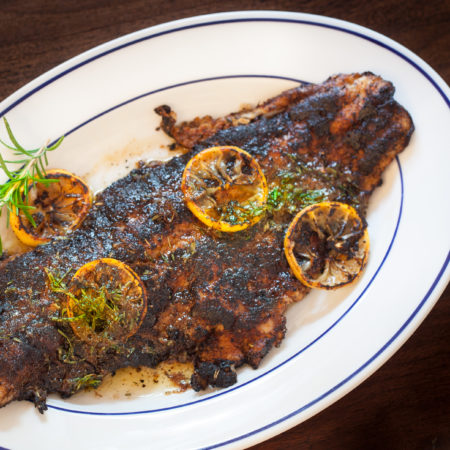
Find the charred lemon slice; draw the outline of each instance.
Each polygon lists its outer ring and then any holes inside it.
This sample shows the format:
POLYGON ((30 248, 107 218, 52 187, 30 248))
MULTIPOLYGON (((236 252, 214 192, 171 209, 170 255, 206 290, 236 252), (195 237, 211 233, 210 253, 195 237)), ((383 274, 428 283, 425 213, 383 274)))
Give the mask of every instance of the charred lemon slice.
POLYGON ((17 213, 11 210, 10 217, 10 226, 20 241, 29 246, 34 247, 48 242, 55 237, 62 236, 75 229, 80 225, 90 208, 92 201, 92 196, 89 188, 82 179, 67 171, 60 169, 47 170, 45 178, 58 181, 47 184, 34 183, 29 186, 28 197, 26 202, 31 208, 27 210, 34 221, 33 225, 22 209, 17 213))
POLYGON ((66 313, 74 333, 79 338, 94 345, 109 345, 116 342, 124 342, 130 337, 135 334, 141 325, 147 309, 147 304, 145 287, 139 276, 127 265, 115 259, 109 258, 104 258, 84 264, 74 275, 68 287, 66 313))
POLYGON ((366 223, 358 214, 354 208, 346 204, 337 202, 322 202, 307 207, 298 213, 291 223, 287 231, 284 242, 285 255, 294 274, 302 283, 311 288, 334 289, 348 284, 354 281, 361 273, 366 264, 369 250, 369 239, 366 223))
POLYGON ((181 187, 187 206, 198 219, 205 224, 215 229, 226 232, 234 232, 242 230, 257 223, 263 215, 268 193, 266 180, 257 161, 249 154, 240 148, 231 146, 220 146, 206 149, 200 152, 191 159, 186 166, 182 178, 181 187))

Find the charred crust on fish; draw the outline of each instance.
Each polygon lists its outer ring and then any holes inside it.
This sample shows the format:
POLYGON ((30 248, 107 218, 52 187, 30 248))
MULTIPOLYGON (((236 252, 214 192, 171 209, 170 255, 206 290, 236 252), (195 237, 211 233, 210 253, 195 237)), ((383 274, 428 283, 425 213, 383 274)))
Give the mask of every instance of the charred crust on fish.
POLYGON ((66 238, 56 240, 26 253, 0 261, 0 407, 14 400, 31 400, 43 412, 47 394, 57 393, 66 398, 86 385, 95 385, 107 374, 128 366, 155 366, 167 359, 191 360, 195 365, 190 385, 196 390, 212 387, 228 387, 237 381, 236 368, 245 364, 257 368, 264 356, 283 341, 286 329, 285 313, 289 304, 301 300, 309 290, 294 277, 283 255, 283 235, 299 201, 312 194, 352 204, 364 216, 371 191, 380 184, 382 172, 398 153, 407 146, 414 128, 410 115, 393 99, 394 89, 392 84, 371 73, 332 76, 322 84, 302 84, 256 106, 219 118, 208 116, 177 124, 175 112, 167 104, 157 108, 162 128, 185 153, 166 162, 143 163, 97 195, 92 208, 81 227, 66 238), (147 292, 147 313, 139 330, 125 342, 95 351, 74 336, 69 324, 56 320, 62 299, 49 288, 47 272, 71 275, 86 262, 105 257, 118 259, 128 265, 141 277, 147 292), (190 158, 201 150, 216 145, 235 145, 247 151, 260 163, 272 194, 271 204, 262 220, 249 229, 229 235, 208 229, 193 216, 185 205, 180 186, 183 170, 190 158))

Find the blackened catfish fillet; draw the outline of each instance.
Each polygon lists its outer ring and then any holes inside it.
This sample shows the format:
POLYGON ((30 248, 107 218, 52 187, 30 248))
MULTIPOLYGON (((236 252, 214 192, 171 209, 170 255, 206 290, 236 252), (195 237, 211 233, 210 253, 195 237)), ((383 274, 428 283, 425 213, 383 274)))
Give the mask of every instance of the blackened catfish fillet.
POLYGON ((66 397, 87 385, 94 385, 107 374, 126 366, 154 366, 169 358, 195 362, 191 385, 197 391, 209 386, 226 387, 236 382, 235 368, 247 363, 255 369, 272 347, 279 345, 285 334, 285 312, 288 305, 303 298, 308 290, 292 274, 284 257, 282 245, 285 231, 294 214, 306 204, 323 200, 335 200, 352 204, 364 215, 370 193, 380 184, 382 171, 408 143, 414 128, 410 116, 393 98, 394 88, 392 84, 370 73, 333 76, 321 84, 303 84, 257 106, 220 118, 205 117, 177 125, 175 113, 166 104, 155 111, 162 117, 162 127, 186 152, 166 162, 142 163, 126 177, 117 181, 96 196, 92 209, 80 228, 68 236, 1 262, 0 270, 0 407, 13 400, 30 399, 43 411, 48 393, 56 392, 66 397), (140 330, 124 343, 95 349, 77 339, 68 323, 58 319, 65 300, 50 288, 49 274, 69 280, 76 270, 85 263, 103 257, 115 258, 131 266, 145 284, 148 296, 148 310, 140 330), (207 228, 192 215, 185 205, 180 187, 184 167, 192 156, 203 149, 218 145, 234 145, 246 150, 258 160, 268 180, 269 202, 263 219, 252 228, 232 234, 224 234, 207 228))

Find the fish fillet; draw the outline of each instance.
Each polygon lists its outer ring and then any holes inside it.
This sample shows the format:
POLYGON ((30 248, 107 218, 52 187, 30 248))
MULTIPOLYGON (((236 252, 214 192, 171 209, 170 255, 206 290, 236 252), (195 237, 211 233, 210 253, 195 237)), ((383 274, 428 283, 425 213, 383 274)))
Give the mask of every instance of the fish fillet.
POLYGON ((237 381, 236 368, 246 363, 256 369, 264 356, 284 338, 286 327, 285 313, 288 305, 303 298, 309 291, 291 273, 282 250, 284 231, 295 213, 306 201, 335 200, 353 204, 364 216, 371 191, 380 184, 382 172, 395 156, 407 146, 414 127, 409 114, 393 99, 394 89, 392 84, 370 73, 333 76, 321 84, 302 84, 256 106, 220 118, 204 117, 177 125, 175 112, 167 104, 155 109, 162 119, 161 127, 185 153, 166 162, 142 163, 127 176, 115 182, 96 196, 91 210, 80 228, 68 236, 20 255, 9 257, 0 263, 0 407, 14 400, 30 400, 42 411, 46 409, 46 395, 54 392, 66 397, 124 366, 154 366, 170 358, 195 363, 190 385, 197 391, 209 386, 228 387, 237 381), (83 264, 102 257, 115 258, 131 266, 144 282, 148 297, 147 314, 138 332, 122 344, 95 350, 75 337, 69 324, 55 320, 65 300, 49 288, 48 272, 69 277, 83 264), (224 234, 207 228, 192 215, 185 205, 180 188, 181 177, 186 164, 193 155, 205 148, 216 145, 233 145, 243 148, 258 160, 267 179, 271 194, 282 189, 290 193, 283 204, 270 197, 271 207, 257 225, 238 233, 224 234))

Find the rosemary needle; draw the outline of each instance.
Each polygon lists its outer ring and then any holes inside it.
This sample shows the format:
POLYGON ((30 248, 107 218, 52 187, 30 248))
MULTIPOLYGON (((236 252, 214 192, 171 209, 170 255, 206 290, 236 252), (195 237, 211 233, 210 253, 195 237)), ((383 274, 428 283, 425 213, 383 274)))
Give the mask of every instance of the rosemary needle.
MULTIPOLYGON (((44 178, 46 173, 45 168, 48 165, 47 152, 55 150, 61 143, 64 137, 59 138, 53 145, 49 146, 47 144, 37 149, 27 150, 19 144, 12 131, 6 118, 3 117, 4 124, 11 144, 7 144, 0 139, 0 143, 6 148, 12 151, 17 159, 9 160, 5 160, 0 152, 0 167, 9 179, 6 182, 0 185, 0 215, 1 217, 3 207, 7 206, 7 224, 10 213, 17 214, 22 211, 33 226, 36 226, 35 222, 29 211, 35 208, 27 204, 29 189, 33 183, 42 183, 46 185, 59 180, 49 179, 44 178), (16 169, 12 169, 7 165, 15 165, 20 167, 16 169)), ((1 237, 0 236, 0 255, 3 253, 1 237)))

